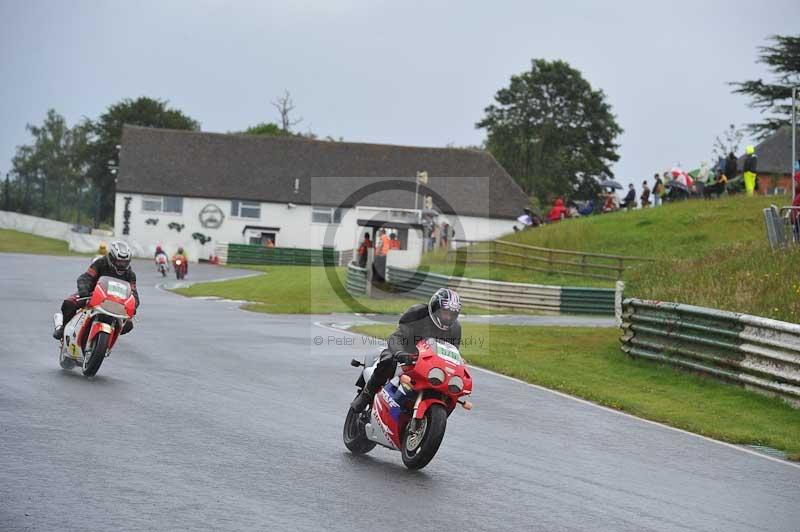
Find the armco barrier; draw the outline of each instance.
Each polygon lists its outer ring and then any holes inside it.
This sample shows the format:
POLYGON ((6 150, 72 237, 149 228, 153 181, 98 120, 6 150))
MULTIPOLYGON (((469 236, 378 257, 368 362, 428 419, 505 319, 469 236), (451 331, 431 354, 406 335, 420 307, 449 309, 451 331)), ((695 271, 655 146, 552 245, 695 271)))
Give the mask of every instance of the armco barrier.
POLYGON ((352 263, 347 265, 346 282, 346 286, 347 292, 354 296, 361 296, 366 294, 367 278, 367 270, 352 263))
POLYGON ((490 308, 507 308, 538 311, 551 314, 557 314, 563 312, 614 315, 615 289, 575 288, 521 283, 515 283, 448 276, 421 271, 407 270, 389 266, 387 270, 387 281, 395 290, 428 298, 439 288, 445 286, 457 290, 463 301, 490 308))
POLYGON ((273 247, 273 248, 257 245, 237 244, 229 243, 227 246, 226 263, 233 264, 242 264, 261 265, 272 264, 295 265, 308 265, 339 264, 339 252, 331 248, 313 249, 273 247))
POLYGON ((741 384, 747 387, 783 397, 796 406, 800 406, 800 325, 748 315, 687 305, 626 298, 623 304, 622 331, 622 350, 631 356, 654 360, 741 384))

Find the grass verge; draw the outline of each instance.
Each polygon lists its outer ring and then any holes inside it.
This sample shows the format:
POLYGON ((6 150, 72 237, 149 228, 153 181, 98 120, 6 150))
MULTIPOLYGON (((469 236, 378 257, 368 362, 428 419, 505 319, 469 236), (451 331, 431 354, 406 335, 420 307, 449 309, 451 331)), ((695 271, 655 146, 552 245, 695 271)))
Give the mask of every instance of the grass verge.
MULTIPOLYGON (((739 444, 763 445, 783 450, 794 460, 800 460, 800 410, 792 408, 778 399, 763 396, 736 386, 677 370, 671 367, 627 357, 619 348, 617 329, 533 327, 464 324, 464 338, 484 339, 483 346, 464 343, 463 354, 471 364, 576 396, 641 417, 723 441, 739 444)), ((386 325, 357 326, 354 331, 381 338, 387 337, 395 327, 386 325)))
MULTIPOLYGON (((232 267, 243 268, 265 273, 264 275, 220 282, 199 283, 187 288, 175 289, 176 293, 191 297, 202 296, 213 296, 236 300, 250 301, 243 308, 256 312, 304 314, 359 313, 400 314, 413 304, 428 303, 424 298, 401 297, 384 294, 374 298, 361 297, 353 298, 344 289, 346 268, 340 266, 331 270, 341 283, 342 289, 332 287, 325 268, 317 266, 291 266, 285 265, 253 266, 231 265, 232 267), (351 307, 347 301, 354 303, 351 307)), ((472 313, 491 314, 513 313, 533 315, 537 313, 503 309, 490 309, 469 305, 468 311, 472 313)))
POLYGON ((0 252, 58 255, 74 255, 68 249, 68 245, 66 241, 38 236, 33 234, 4 229, 0 229, 0 252))
MULTIPOLYGON (((251 301, 244 308, 252 311, 270 313, 324 314, 341 312, 345 313, 358 312, 393 313, 400 314, 411 305, 420 301, 404 298, 370 299, 365 297, 355 298, 356 302, 363 308, 353 308, 344 303, 351 297, 343 289, 335 291, 327 277, 325 268, 319 267, 278 265, 253 267, 247 268, 265 273, 265 275, 227 281, 196 284, 188 288, 176 289, 175 292, 188 296, 215 296, 229 299, 251 301)), ((345 268, 336 268, 335 273, 344 286, 345 268)))

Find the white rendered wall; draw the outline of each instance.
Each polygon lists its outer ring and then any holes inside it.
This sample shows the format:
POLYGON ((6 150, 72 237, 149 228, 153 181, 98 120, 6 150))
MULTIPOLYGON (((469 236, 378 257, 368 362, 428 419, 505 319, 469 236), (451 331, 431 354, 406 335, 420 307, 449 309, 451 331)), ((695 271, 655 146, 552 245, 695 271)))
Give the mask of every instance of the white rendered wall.
MULTIPOLYGON (((320 249, 324 244, 331 245, 338 250, 349 250, 357 246, 359 235, 357 220, 366 214, 362 208, 345 210, 340 223, 332 225, 328 235, 330 241, 326 243, 326 233, 330 224, 312 223, 312 206, 300 205, 290 208, 284 203, 261 203, 260 218, 244 218, 231 216, 231 201, 219 199, 183 198, 183 212, 179 214, 146 212, 142 207, 142 194, 117 193, 114 219, 115 237, 129 242, 139 256, 152 256, 157 245, 162 245, 170 255, 180 246, 184 247, 191 261, 213 255, 215 245, 220 242, 239 243, 248 243, 243 232, 245 226, 275 227, 281 229, 276 234, 275 246, 320 249), (215 205, 224 213, 225 217, 220 227, 215 229, 203 227, 199 218, 201 210, 208 205, 215 205), (125 197, 130 197, 129 235, 123 235, 125 197), (204 246, 192 237, 193 232, 212 237, 204 246), (168 227, 171 222, 184 225, 180 232, 168 227), (147 219, 157 219, 158 223, 154 225, 145 223, 147 219)), ((512 231, 513 221, 464 216, 458 218, 460 225, 454 224, 457 239, 481 240, 494 238, 512 231)), ((409 247, 421 247, 420 237, 416 231, 409 231, 409 247)))

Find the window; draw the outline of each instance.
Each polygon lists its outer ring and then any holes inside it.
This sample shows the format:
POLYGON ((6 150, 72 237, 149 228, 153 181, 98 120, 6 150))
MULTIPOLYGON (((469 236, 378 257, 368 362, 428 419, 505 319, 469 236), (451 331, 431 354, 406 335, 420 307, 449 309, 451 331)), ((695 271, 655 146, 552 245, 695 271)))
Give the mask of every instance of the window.
POLYGON ((165 196, 161 197, 143 197, 142 202, 142 210, 145 212, 182 214, 183 197, 165 196))
POLYGON ((312 207, 312 223, 333 224, 340 224, 343 214, 343 209, 336 209, 332 207, 312 207))
POLYGON ((231 216, 235 217, 260 219, 261 215, 261 205, 257 202, 252 202, 233 200, 231 203, 231 216))

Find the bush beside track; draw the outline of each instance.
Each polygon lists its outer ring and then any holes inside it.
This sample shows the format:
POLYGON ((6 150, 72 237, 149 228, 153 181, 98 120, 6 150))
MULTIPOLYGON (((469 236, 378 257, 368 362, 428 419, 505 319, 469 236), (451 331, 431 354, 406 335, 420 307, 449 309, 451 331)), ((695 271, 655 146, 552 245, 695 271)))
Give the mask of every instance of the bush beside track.
MULTIPOLYGON (((792 460, 800 460, 800 410, 793 409, 781 401, 697 375, 682 372, 667 366, 628 358, 619 350, 619 329, 574 328, 486 325, 465 324, 463 353, 469 363, 529 382, 573 395, 644 418, 731 443, 768 446, 785 451, 792 460), (475 343, 475 339, 484 339, 483 346, 475 343)), ((357 326, 351 330, 385 339, 395 327, 388 325, 357 326)))

